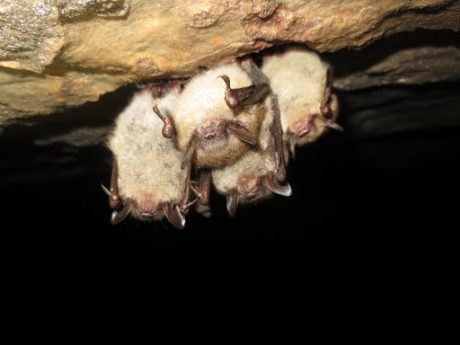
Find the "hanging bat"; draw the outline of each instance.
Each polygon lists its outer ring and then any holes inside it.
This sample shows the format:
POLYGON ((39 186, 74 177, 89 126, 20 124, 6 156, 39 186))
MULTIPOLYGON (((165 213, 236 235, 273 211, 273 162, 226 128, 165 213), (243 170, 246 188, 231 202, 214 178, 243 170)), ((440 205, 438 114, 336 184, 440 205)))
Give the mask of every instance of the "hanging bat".
MULTIPOLYGON (((215 169, 211 172, 207 169, 202 169, 196 187, 194 188, 195 194, 200 196, 200 201, 197 205, 197 212, 206 215, 209 210, 209 194, 212 177, 216 178, 214 185, 219 192, 227 196, 227 210, 233 216, 236 211, 238 203, 252 202, 269 197, 273 192, 285 195, 291 195, 290 186, 280 186, 279 181, 284 181, 286 173, 285 162, 283 154, 282 131, 280 121, 279 107, 275 96, 266 97, 266 106, 264 116, 259 135, 257 148, 252 148, 246 153, 234 164, 220 169, 215 169)), ((241 61, 241 65, 250 77, 254 86, 263 85, 265 89, 268 84, 268 80, 251 58, 245 58, 241 61)))
POLYGON ((281 115, 281 122, 283 133, 283 140, 288 146, 292 156, 295 156, 295 146, 301 146, 307 143, 314 141, 330 128, 342 131, 342 127, 335 122, 338 114, 338 101, 336 95, 332 93, 332 72, 331 67, 320 59, 319 55, 309 50, 296 47, 297 48, 289 48, 283 53, 265 57, 262 70, 269 80, 272 92, 278 96, 281 115))
POLYGON ((265 111, 264 99, 268 93, 269 89, 267 84, 255 85, 246 71, 237 63, 219 66, 199 74, 191 79, 178 97, 176 109, 173 114, 177 136, 177 145, 184 155, 182 167, 193 161, 197 168, 221 168, 233 163, 252 147, 256 145, 261 122, 265 111))
POLYGON ((266 112, 264 120, 261 127, 261 132, 257 149, 250 150, 243 155, 237 162, 230 166, 220 169, 214 169, 212 172, 212 179, 215 189, 221 194, 226 196, 227 200, 227 210, 230 216, 234 215, 237 209, 239 203, 245 204, 251 203, 271 197, 273 193, 285 196, 290 196, 292 192, 289 184, 280 185, 279 181, 285 178, 285 170, 280 174, 280 164, 279 159, 284 157, 278 155, 276 136, 281 137, 282 133, 279 124, 275 119, 279 116, 279 110, 276 96, 272 95, 269 99, 270 105, 269 111, 266 112))
POLYGON ((174 226, 179 229, 183 229, 185 225, 185 214, 189 205, 189 169, 181 169, 182 154, 175 146, 175 142, 169 138, 175 133, 170 128, 175 129, 169 117, 177 102, 178 92, 173 88, 164 96, 157 98, 152 97, 152 87, 148 86, 136 93, 130 103, 117 118, 115 127, 109 139, 108 146, 114 155, 110 190, 103 186, 103 190, 109 195, 109 203, 113 210, 111 221, 113 225, 120 222, 130 214, 135 218, 146 221, 159 220, 165 217, 174 226), (162 118, 153 110, 154 108, 169 118, 162 118), (171 123, 171 127, 165 126, 165 120, 171 123))

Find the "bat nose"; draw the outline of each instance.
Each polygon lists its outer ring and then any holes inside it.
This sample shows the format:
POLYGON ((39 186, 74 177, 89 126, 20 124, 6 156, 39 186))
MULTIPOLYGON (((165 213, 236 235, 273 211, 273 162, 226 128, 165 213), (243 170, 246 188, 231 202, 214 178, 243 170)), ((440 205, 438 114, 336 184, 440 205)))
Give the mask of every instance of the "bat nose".
POLYGON ((137 209, 138 213, 141 217, 150 218, 154 217, 155 213, 157 210, 157 204, 156 202, 151 195, 144 195, 137 203, 137 209))
POLYGON ((240 193, 244 195, 246 198, 250 199, 255 197, 259 194, 261 185, 260 183, 260 179, 256 177, 254 178, 248 178, 244 179, 240 186, 240 193))
POLYGON ((311 129, 312 123, 312 117, 310 116, 304 116, 303 118, 293 123, 290 127, 290 131, 297 136, 301 137, 309 133, 311 129))
POLYGON ((223 134, 223 126, 222 122, 212 121, 201 128, 201 137, 206 140, 210 140, 220 136, 223 134))

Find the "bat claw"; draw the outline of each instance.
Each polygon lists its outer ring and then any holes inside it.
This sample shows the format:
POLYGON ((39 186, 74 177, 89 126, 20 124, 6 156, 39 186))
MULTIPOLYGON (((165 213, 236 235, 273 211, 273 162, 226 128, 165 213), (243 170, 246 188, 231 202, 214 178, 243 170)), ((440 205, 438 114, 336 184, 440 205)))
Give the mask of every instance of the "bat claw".
POLYGON ((199 199, 197 198, 195 198, 195 199, 183 205, 181 205, 180 209, 182 213, 183 214, 187 214, 190 208, 190 207, 197 203, 199 199))
POLYGON ((110 190, 101 183, 101 188, 105 194, 109 197, 109 206, 113 209, 115 209, 119 207, 121 202, 120 197, 112 191, 110 190))
POLYGON ((106 196, 113 197, 113 195, 111 191, 106 187, 105 187, 103 183, 101 183, 101 187, 105 194, 106 194, 108 195, 106 196))

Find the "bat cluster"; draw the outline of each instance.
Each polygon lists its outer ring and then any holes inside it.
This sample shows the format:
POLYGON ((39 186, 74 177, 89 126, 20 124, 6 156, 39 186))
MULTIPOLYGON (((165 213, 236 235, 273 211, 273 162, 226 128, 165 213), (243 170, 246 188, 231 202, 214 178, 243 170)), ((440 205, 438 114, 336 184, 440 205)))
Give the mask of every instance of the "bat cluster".
POLYGON ((264 56, 261 69, 249 58, 201 72, 186 82, 175 80, 158 85, 148 84, 135 94, 131 102, 118 117, 108 145, 114 156, 110 189, 102 186, 109 199, 112 210, 111 223, 116 225, 129 215, 141 220, 159 220, 165 217, 175 228, 182 229, 185 225, 185 217, 192 207, 199 213, 207 217, 211 214, 209 199, 212 184, 217 192, 226 196, 228 213, 233 217, 239 204, 245 204, 268 198, 274 194, 290 197, 292 190, 286 179, 286 166, 290 157, 294 158, 296 147, 316 140, 327 128, 342 129, 335 121, 338 113, 337 97, 331 92, 331 68, 316 54, 303 48, 289 48, 282 53, 264 56))

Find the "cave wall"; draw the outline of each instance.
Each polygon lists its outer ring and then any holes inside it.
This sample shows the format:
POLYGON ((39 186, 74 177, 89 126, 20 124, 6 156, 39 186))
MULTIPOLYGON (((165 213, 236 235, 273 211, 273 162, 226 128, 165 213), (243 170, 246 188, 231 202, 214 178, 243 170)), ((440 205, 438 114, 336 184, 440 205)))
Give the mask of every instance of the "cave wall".
MULTIPOLYGON (((149 79, 191 75, 200 66, 208 66, 282 43, 302 43, 323 54, 364 48, 373 42, 397 34, 420 29, 455 32, 460 31, 460 0, 373 1, 369 0, 346 1, 334 0, 325 2, 288 0, 227 1, 113 0, 52 0, 3 0, 0 5, 0 124, 39 114, 46 114, 99 99, 103 95, 127 84, 149 79)), ((336 88, 355 89, 370 86, 404 83, 421 83, 458 78, 460 51, 458 45, 404 47, 372 65, 354 71, 336 80, 336 88)))

